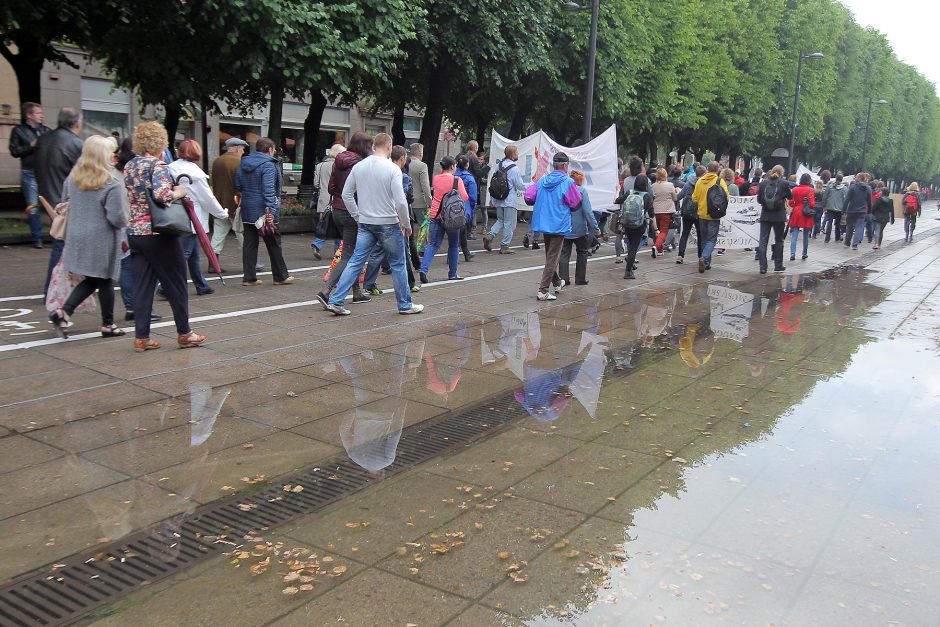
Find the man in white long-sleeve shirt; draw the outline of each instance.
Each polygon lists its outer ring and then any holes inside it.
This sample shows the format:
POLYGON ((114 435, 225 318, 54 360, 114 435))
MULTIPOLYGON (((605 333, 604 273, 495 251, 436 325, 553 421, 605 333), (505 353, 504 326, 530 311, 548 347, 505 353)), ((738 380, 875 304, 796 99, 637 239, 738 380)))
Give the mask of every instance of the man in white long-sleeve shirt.
POLYGON ((356 248, 329 299, 323 306, 336 315, 349 315, 350 311, 343 306, 343 302, 354 284, 374 247, 379 244, 386 251, 388 262, 391 268, 398 309, 400 314, 416 314, 423 311, 423 305, 413 305, 405 267, 405 240, 411 233, 407 201, 404 193, 401 169, 391 161, 392 139, 388 134, 380 133, 374 138, 374 154, 354 165, 343 188, 342 198, 350 215, 358 224, 356 248))

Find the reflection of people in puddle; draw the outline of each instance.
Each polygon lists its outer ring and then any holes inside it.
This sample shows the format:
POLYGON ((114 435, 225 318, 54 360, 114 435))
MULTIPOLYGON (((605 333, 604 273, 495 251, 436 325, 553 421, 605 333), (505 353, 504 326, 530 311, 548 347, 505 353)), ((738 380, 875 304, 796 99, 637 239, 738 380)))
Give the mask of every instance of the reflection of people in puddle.
POLYGON ((446 354, 440 355, 436 358, 426 351, 424 357, 427 367, 426 389, 446 398, 448 394, 454 391, 460 380, 462 367, 468 362, 472 351, 471 342, 466 325, 460 324, 455 329, 455 333, 461 340, 462 348, 446 354))
POLYGON ((385 371, 389 373, 390 396, 394 406, 393 410, 366 409, 367 400, 366 395, 372 396, 358 384, 356 377, 366 371, 363 361, 373 361, 377 355, 369 351, 338 359, 339 363, 350 376, 358 404, 340 425, 339 430, 340 439, 350 459, 378 479, 384 478, 386 468, 395 462, 408 402, 401 398, 401 392, 405 382, 414 380, 424 346, 424 340, 408 342, 402 355, 379 353, 386 362, 385 371))
POLYGON ((698 376, 702 367, 710 361, 714 352, 715 344, 714 334, 709 327, 700 325, 696 323, 691 323, 686 326, 685 334, 679 339, 679 351, 680 357, 687 365, 692 376, 698 376))
POLYGON ((799 274, 795 274, 781 278, 780 303, 776 311, 775 317, 777 329, 783 334, 792 335, 797 333, 800 326, 803 304, 810 301, 811 295, 808 291, 804 292, 805 277, 799 274))

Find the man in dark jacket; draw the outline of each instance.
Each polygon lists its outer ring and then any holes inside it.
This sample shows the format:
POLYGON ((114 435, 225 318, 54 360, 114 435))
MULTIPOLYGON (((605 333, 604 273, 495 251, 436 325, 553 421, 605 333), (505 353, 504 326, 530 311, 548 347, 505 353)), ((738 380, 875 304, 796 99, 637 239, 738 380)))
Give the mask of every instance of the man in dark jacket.
POLYGON ((30 229, 34 242, 34 248, 42 248, 42 239, 41 222, 38 203, 38 188, 35 170, 35 161, 34 154, 38 139, 51 129, 43 125, 43 110, 40 104, 25 101, 21 106, 22 124, 14 128, 11 134, 9 145, 10 155, 21 160, 21 188, 24 196, 30 229))
MULTIPOLYGON (((54 206, 60 202, 64 182, 81 154, 83 143, 79 136, 82 125, 81 113, 70 107, 63 107, 58 114, 58 127, 53 131, 43 134, 36 143, 34 154, 34 163, 39 195, 43 197, 54 206)), ((53 269, 60 259, 64 245, 64 240, 54 240, 43 293, 48 290, 49 278, 53 269)))
POLYGON ((871 189, 866 183, 866 177, 865 173, 859 173, 849 187, 846 195, 845 206, 846 225, 844 242, 845 246, 851 246, 853 250, 857 250, 859 244, 865 233, 866 217, 871 211, 873 198, 871 189))
POLYGON ((280 222, 281 183, 280 162, 274 158, 276 151, 274 142, 268 137, 257 140, 255 151, 243 158, 235 177, 235 191, 239 192, 241 197, 241 218, 244 224, 242 255, 243 267, 243 286, 257 286, 262 284, 256 275, 256 266, 259 242, 259 237, 263 239, 270 258, 274 285, 288 285, 293 283, 294 279, 289 273, 283 257, 279 232, 264 234, 259 233, 258 222, 265 219, 268 208, 275 224, 280 222))

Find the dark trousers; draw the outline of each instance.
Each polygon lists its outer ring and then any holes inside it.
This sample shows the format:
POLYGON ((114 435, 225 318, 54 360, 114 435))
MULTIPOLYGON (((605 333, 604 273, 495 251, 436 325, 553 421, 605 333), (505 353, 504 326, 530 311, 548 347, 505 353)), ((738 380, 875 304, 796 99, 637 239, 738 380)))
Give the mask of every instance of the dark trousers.
POLYGON ((678 257, 684 257, 689 236, 692 229, 695 228, 697 237, 696 239, 697 245, 697 258, 701 258, 702 254, 702 238, 698 220, 697 218, 690 218, 682 216, 682 227, 678 252, 678 257))
POLYGON ((261 236, 254 224, 244 223, 244 241, 242 249, 243 265, 243 281, 256 281, 256 268, 259 244, 259 238, 263 240, 269 256, 272 269, 273 281, 283 281, 290 275, 282 254, 280 232, 261 236))
POLYGON ((628 228, 624 228, 624 236, 627 241, 627 252, 625 272, 629 272, 633 270, 634 265, 641 240, 646 233, 647 228, 645 225, 634 229, 628 228))
POLYGON ((96 289, 99 293, 99 300, 101 308, 102 327, 110 327, 114 322, 113 312, 114 308, 114 292, 112 279, 108 278, 87 277, 73 289, 62 308, 67 315, 71 316, 75 310, 82 302, 93 294, 96 289))
POLYGON ((544 293, 548 292, 550 285, 559 286, 561 281, 558 271, 561 252, 564 241, 564 236, 559 234, 547 234, 543 234, 544 240, 545 256, 546 260, 539 286, 539 291, 544 293))
POLYGON ((131 262, 131 257, 128 256, 121 259, 120 285, 122 300, 124 305, 125 311, 129 313, 133 312, 134 307, 133 290, 133 274, 131 262))
POLYGON ((416 235, 415 235, 418 225, 416 224, 412 224, 412 233, 408 239, 408 245, 411 264, 413 268, 419 268, 421 264, 421 257, 419 254, 416 243, 416 235))
POLYGON ((567 284, 571 284, 570 273, 569 269, 572 247, 576 249, 576 263, 575 278, 578 283, 583 283, 586 279, 586 268, 587 260, 590 252, 591 236, 585 235, 575 239, 570 239, 566 238, 563 243, 559 261, 559 275, 567 284))
POLYGON ((190 334, 186 266, 178 236, 160 235, 128 235, 128 241, 131 253, 131 261, 134 278, 135 339, 149 339, 154 292, 158 280, 170 305, 176 325, 178 335, 190 334))
MULTIPOLYGON (((338 281, 355 250, 356 246, 358 230, 358 225, 345 209, 334 209, 332 213, 334 221, 342 233, 343 250, 340 259, 330 274, 330 278, 326 285, 326 292, 331 291, 336 285, 338 281)), ((358 292, 358 281, 354 283, 354 292, 358 292)))
POLYGON ((760 231, 759 242, 757 250, 759 264, 761 269, 767 269, 767 252, 771 231, 774 235, 774 245, 783 245, 785 239, 784 235, 785 227, 785 222, 760 222, 760 231))
POLYGON ((837 211, 827 210, 825 224, 824 228, 826 237, 825 238, 826 242, 830 241, 832 226, 835 223, 836 239, 837 241, 841 239, 843 231, 842 228, 842 211, 837 211))
POLYGON ((468 241, 467 237, 468 231, 473 227, 470 225, 465 225, 460 232, 460 247, 466 261, 470 261, 470 253, 468 247, 468 241))

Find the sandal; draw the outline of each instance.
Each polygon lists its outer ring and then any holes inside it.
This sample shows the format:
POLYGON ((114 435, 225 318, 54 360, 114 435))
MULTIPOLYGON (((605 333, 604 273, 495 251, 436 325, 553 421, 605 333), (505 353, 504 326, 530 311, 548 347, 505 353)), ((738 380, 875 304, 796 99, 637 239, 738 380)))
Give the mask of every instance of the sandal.
POLYGON ((204 343, 207 338, 206 336, 197 334, 194 331, 189 333, 178 336, 178 344, 180 348, 196 347, 204 343))
POLYGON ((149 339, 134 339, 134 350, 141 353, 150 350, 160 349, 160 344, 157 342, 149 339))
POLYGON ((104 326, 101 327, 101 337, 116 337, 125 335, 126 333, 123 329, 119 327, 115 324, 110 324, 112 325, 106 327, 104 326))
POLYGON ((59 308, 50 313, 49 316, 50 321, 54 324, 54 330, 59 337, 63 339, 68 339, 68 331, 67 331, 69 319, 68 317, 61 308, 59 308))

